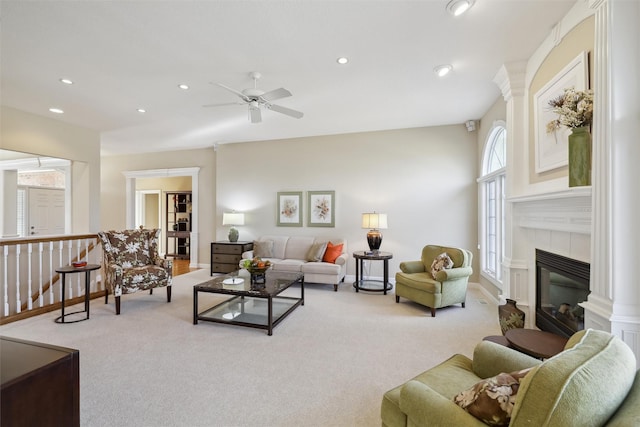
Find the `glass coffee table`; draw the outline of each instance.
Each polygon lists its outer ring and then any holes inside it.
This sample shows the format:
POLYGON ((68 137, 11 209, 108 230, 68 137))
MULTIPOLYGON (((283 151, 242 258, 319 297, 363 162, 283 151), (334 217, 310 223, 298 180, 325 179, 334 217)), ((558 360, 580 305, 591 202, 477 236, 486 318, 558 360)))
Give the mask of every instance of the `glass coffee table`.
POLYGON ((296 308, 304 303, 304 277, 303 273, 287 272, 277 272, 269 269, 263 279, 256 283, 248 278, 239 278, 235 273, 228 275, 216 277, 193 287, 193 323, 197 325, 199 320, 234 325, 268 330, 268 335, 272 336, 273 328, 278 324, 296 308), (200 293, 208 293, 228 295, 233 297, 198 313, 198 298, 200 293), (280 294, 296 283, 300 283, 300 296, 284 296, 280 294))

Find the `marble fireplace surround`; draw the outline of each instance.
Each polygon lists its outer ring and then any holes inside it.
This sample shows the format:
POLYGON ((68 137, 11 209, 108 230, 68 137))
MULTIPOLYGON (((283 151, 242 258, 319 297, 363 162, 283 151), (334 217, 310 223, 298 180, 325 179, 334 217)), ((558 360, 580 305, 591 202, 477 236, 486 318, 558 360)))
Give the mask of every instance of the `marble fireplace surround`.
POLYGON ((508 199, 512 207, 513 229, 513 251, 514 257, 505 263, 503 273, 509 277, 509 298, 515 299, 518 305, 526 314, 526 327, 535 329, 536 273, 536 248, 587 263, 591 263, 591 226, 592 216, 591 187, 576 187, 567 190, 524 196, 513 197, 508 199))

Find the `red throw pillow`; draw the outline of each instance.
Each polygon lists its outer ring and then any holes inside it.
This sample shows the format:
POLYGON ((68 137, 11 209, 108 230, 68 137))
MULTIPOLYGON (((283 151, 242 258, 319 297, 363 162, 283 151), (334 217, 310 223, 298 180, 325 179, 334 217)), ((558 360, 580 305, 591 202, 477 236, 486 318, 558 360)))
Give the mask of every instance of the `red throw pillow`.
POLYGON ((323 262, 334 263, 337 258, 341 255, 343 248, 343 244, 335 245, 328 241, 327 247, 322 260, 323 262))

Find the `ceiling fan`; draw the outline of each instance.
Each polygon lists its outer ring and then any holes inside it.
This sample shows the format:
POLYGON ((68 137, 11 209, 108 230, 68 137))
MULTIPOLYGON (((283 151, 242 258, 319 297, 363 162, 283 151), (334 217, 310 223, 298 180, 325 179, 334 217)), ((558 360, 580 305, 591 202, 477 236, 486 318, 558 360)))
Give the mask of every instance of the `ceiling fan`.
POLYGON ((257 88, 257 81, 263 76, 258 72, 253 71, 248 75, 254 80, 254 87, 245 89, 241 91, 236 90, 220 83, 215 84, 237 95, 241 100, 240 102, 219 104, 213 104, 205 105, 205 107, 210 107, 228 105, 234 105, 241 104, 248 105, 248 109, 249 119, 251 123, 260 123, 262 120, 261 113, 261 109, 264 108, 299 119, 303 117, 303 113, 295 110, 271 103, 271 101, 287 97, 292 96, 291 92, 283 88, 277 89, 267 92, 257 88))

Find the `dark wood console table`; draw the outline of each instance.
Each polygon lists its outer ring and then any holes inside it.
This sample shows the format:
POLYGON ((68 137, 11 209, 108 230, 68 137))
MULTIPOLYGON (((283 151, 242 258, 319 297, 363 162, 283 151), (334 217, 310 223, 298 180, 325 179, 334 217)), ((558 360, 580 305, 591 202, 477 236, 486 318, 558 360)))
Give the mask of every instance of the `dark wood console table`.
POLYGON ((72 349, 35 342, 0 336, 0 357, 2 361, 0 369, 1 384, 0 395, 1 409, 0 426, 80 426, 79 371, 79 351, 72 349))

